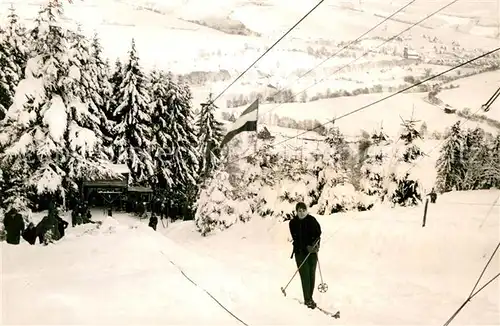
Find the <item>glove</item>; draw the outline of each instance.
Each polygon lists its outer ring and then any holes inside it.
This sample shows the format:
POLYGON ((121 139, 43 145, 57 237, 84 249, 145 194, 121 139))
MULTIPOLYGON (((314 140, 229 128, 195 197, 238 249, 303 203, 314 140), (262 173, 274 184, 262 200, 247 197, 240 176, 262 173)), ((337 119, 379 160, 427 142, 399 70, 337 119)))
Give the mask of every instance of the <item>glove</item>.
POLYGON ((319 249, 318 246, 313 246, 309 245, 308 247, 307 245, 307 249, 309 253, 318 253, 319 249))

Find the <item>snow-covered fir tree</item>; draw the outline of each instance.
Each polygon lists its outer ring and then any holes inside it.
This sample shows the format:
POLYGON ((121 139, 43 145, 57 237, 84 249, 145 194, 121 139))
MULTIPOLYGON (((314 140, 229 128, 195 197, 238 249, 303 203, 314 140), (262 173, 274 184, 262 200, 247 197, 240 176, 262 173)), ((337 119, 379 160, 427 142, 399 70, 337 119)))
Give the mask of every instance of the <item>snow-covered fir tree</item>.
MULTIPOLYGON (((1 206, 3 207, 5 212, 14 211, 21 214, 26 221, 30 215, 31 211, 31 206, 29 199, 31 192, 27 185, 24 183, 25 179, 21 174, 13 175, 6 172, 5 179, 9 179, 8 187, 6 187, 5 192, 3 196, 5 199, 1 206)), ((16 169, 11 169, 11 171, 19 171, 16 169)))
POLYGON ((489 145, 484 130, 480 128, 475 128, 477 129, 467 131, 464 136, 464 152, 462 156, 463 164, 464 168, 463 173, 460 177, 460 181, 459 190, 467 190, 484 189, 487 185, 486 177, 488 166, 489 145))
POLYGON ((341 133, 339 128, 334 126, 328 130, 325 140, 326 144, 332 149, 331 154, 331 158, 337 163, 341 163, 347 161, 347 160, 351 154, 349 147, 345 138, 343 134, 341 133))
POLYGON ((3 132, 6 137, 0 137, 8 141, 3 160, 3 165, 12 167, 12 174, 19 178, 24 177, 24 181, 37 188, 38 193, 63 191, 62 183, 65 176, 63 164, 66 159, 65 146, 65 137, 67 122, 67 112, 62 96, 71 95, 67 91, 71 82, 67 75, 69 66, 66 54, 66 46, 63 29, 59 25, 57 20, 63 10, 57 2, 51 2, 40 11, 35 21, 35 28, 31 31, 34 39, 33 48, 37 55, 29 60, 25 78, 20 83, 16 100, 7 113, 7 126, 3 132))
MULTIPOLYGON (((166 130, 170 130, 171 139, 167 141, 167 148, 171 150, 171 154, 168 161, 168 166, 173 179, 170 197, 172 201, 171 205, 176 209, 182 210, 184 215, 193 213, 192 208, 197 191, 197 187, 199 164, 198 159, 199 155, 197 150, 198 144, 191 108, 192 95, 189 89, 186 85, 179 85, 170 81, 166 98, 166 102, 170 111, 166 117, 166 130)), ((172 80, 171 73, 168 78, 172 80)))
POLYGON ((460 121, 457 121, 451 128, 449 132, 445 136, 445 141, 440 151, 440 155, 436 162, 436 169, 437 173, 436 186, 438 191, 443 192, 450 191, 459 187, 461 177, 464 173, 464 164, 463 160, 464 146, 464 137, 460 125, 460 121))
POLYGON ((114 110, 113 114, 119 122, 115 125, 114 130, 115 137, 113 146, 117 163, 123 164, 127 164, 131 172, 131 176, 134 183, 139 184, 147 184, 151 182, 154 175, 154 164, 151 153, 152 139, 152 129, 151 122, 150 101, 147 86, 147 79, 145 74, 140 66, 134 39, 132 41, 131 48, 128 59, 123 69, 124 78, 115 97, 117 106, 114 110))
MULTIPOLYGON (((119 104, 119 100, 118 96, 119 96, 122 83, 124 76, 124 66, 118 57, 115 62, 115 66, 109 79, 109 82, 111 86, 111 92, 110 107, 113 108, 117 107, 119 104)), ((114 115, 112 109, 110 109, 108 119, 113 119, 114 115)))
POLYGON ((328 132, 325 141, 327 147, 324 152, 320 154, 315 163, 314 169, 318 180, 317 184, 318 186, 317 192, 319 196, 316 210, 318 214, 328 214, 345 211, 358 208, 360 204, 359 197, 353 184, 354 180, 353 175, 355 167, 352 163, 352 154, 343 134, 340 131, 338 127, 332 127, 328 132))
POLYGON ((73 42, 68 50, 69 69, 68 73, 73 82, 70 86, 75 98, 68 108, 68 130, 66 136, 68 155, 66 167, 68 187, 77 195, 78 185, 85 179, 93 179, 109 172, 105 167, 108 162, 108 157, 105 153, 102 138, 101 123, 105 118, 101 109, 102 99, 99 95, 99 88, 97 71, 91 60, 90 47, 88 40, 81 33, 80 27, 73 35, 73 42))
POLYGON ((167 102, 167 95, 171 81, 166 74, 154 69, 151 73, 149 80, 149 87, 151 100, 150 105, 151 119, 153 128, 152 131, 152 138, 153 142, 152 149, 152 157, 155 167, 155 181, 158 189, 167 189, 172 187, 174 177, 171 172, 169 164, 170 156, 172 153, 170 146, 172 145, 172 136, 167 123, 170 112, 167 102))
POLYGON ((24 78, 24 70, 26 66, 27 58, 27 51, 26 44, 27 40, 25 27, 19 23, 19 19, 15 11, 14 7, 10 6, 7 18, 7 23, 5 29, 0 30, 0 120, 3 119, 8 108, 12 105, 16 87, 21 79, 24 78))
POLYGON ((100 39, 98 35, 94 33, 92 40, 90 50, 90 63, 97 79, 97 89, 95 91, 94 103, 103 114, 101 117, 100 126, 103 137, 103 142, 106 153, 110 160, 113 156, 113 154, 111 145, 113 140, 113 136, 112 129, 113 129, 112 116, 110 116, 110 108, 113 91, 110 81, 110 68, 108 62, 103 59, 103 51, 100 39))
POLYGON ((215 118, 214 113, 217 108, 212 102, 212 94, 210 94, 206 102, 202 104, 201 110, 197 122, 197 133, 199 144, 200 161, 199 172, 201 178, 203 179, 209 176, 216 168, 220 164, 221 154, 220 143, 224 135, 223 132, 223 124, 215 118))
POLYGON ((411 173, 414 167, 413 163, 425 154, 420 148, 422 144, 422 140, 416 126, 416 121, 411 119, 403 121, 403 129, 399 137, 399 141, 402 142, 402 148, 398 148, 396 155, 397 156, 395 164, 394 171, 390 173, 387 187, 385 191, 386 196, 392 204, 402 206, 413 206, 419 204, 422 199, 422 191, 420 182, 415 175, 411 173))
POLYGON ((388 135, 384 133, 382 127, 379 131, 375 131, 371 136, 371 141, 364 154, 361 169, 361 191, 370 196, 373 201, 373 204, 382 199, 384 195, 384 179, 386 176, 384 170, 386 166, 388 157, 389 139, 388 135))
POLYGON ((74 79, 73 88, 74 94, 80 98, 82 102, 86 100, 88 106, 87 111, 92 114, 91 119, 86 119, 85 124, 86 123, 98 133, 99 133, 99 124, 102 113, 98 105, 102 103, 102 100, 99 95, 98 74, 97 76, 96 68, 91 60, 90 46, 86 37, 82 34, 79 26, 77 31, 74 35, 73 40, 70 44, 69 53, 69 61, 71 65, 69 75, 74 79))
POLYGON ((198 231, 204 236, 213 231, 218 229, 222 230, 229 227, 237 221, 235 217, 239 214, 234 209, 238 207, 234 199, 234 194, 230 180, 230 174, 223 169, 219 169, 215 174, 206 188, 201 193, 195 216, 195 221, 198 231))
POLYGON ((493 138, 489 147, 489 154, 487 160, 484 177, 485 181, 485 188, 493 187, 500 188, 500 134, 498 134, 493 138))
POLYGON ((24 78, 24 70, 25 70, 28 57, 28 43, 27 32, 26 28, 23 24, 19 22, 19 18, 14 7, 12 5, 9 9, 9 13, 7 17, 7 24, 5 29, 5 33, 3 41, 10 45, 10 54, 15 65, 16 71, 20 79, 24 78))
MULTIPOLYGON (((115 66, 108 80, 110 85, 111 89, 110 97, 104 111, 107 118, 107 131, 105 135, 104 141, 107 147, 113 148, 112 144, 114 139, 116 136, 116 131, 115 126, 119 123, 119 118, 114 115, 115 108, 119 106, 120 87, 121 87, 124 76, 123 65, 118 58, 115 63, 115 66)), ((116 164, 117 160, 115 151, 113 149, 113 154, 112 161, 116 164)))
MULTIPOLYGON (((25 78, 19 84, 13 104, 7 112, 6 125, 0 132, 0 140, 5 147, 1 160, 2 166, 9 166, 9 174, 15 178, 17 182, 34 188, 38 194, 66 195, 67 186, 74 181, 68 164, 75 154, 79 152, 78 173, 94 174, 107 173, 107 168, 100 165, 98 160, 94 159, 96 151, 95 143, 96 137, 93 131, 87 128, 76 118, 75 111, 85 112, 87 106, 75 92, 75 79, 70 74, 74 70, 67 55, 68 48, 65 39, 65 31, 60 25, 58 20, 62 13, 61 3, 53 1, 41 9, 35 21, 35 26, 31 33, 33 37, 33 57, 28 60, 25 78)), ((15 203, 15 199, 8 199, 15 203)))
POLYGON ((313 193, 317 188, 317 177, 308 169, 307 158, 303 156, 301 161, 292 155, 287 155, 274 148, 269 143, 262 145, 256 153, 247 159, 247 162, 235 161, 234 165, 240 170, 238 180, 234 182, 235 188, 239 198, 250 202, 253 214, 264 217, 272 217, 281 220, 286 220, 291 212, 294 210, 294 205, 299 201, 304 201, 306 205, 311 206, 315 203, 313 193))

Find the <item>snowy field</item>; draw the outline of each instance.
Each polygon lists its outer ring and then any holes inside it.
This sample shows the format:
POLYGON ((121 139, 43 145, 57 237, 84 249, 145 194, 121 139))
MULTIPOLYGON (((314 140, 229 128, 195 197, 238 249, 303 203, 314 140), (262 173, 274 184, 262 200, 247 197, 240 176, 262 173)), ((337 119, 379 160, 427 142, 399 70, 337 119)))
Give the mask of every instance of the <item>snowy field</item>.
MULTIPOLYGON (((310 90, 315 94, 316 90, 324 91, 340 83, 347 88, 347 81, 329 77, 334 70, 356 58, 360 59, 344 74, 354 81, 360 80, 366 84, 374 83, 391 84, 383 75, 381 69, 397 80, 403 77, 398 70, 409 63, 401 63, 403 47, 408 46, 428 56, 435 51, 434 46, 451 46, 452 42, 458 42, 463 49, 460 55, 477 49, 488 50, 498 46, 498 8, 495 0, 482 0, 480 6, 472 6, 471 1, 459 1, 423 23, 404 33, 401 41, 390 42, 382 47, 384 40, 394 36, 447 3, 443 0, 433 1, 431 8, 426 0, 418 0, 405 10, 367 35, 358 47, 344 51, 323 64, 311 74, 296 82, 294 78, 323 62, 326 58, 341 49, 340 42, 351 42, 403 6, 408 1, 362 1, 325 2, 239 81, 219 102, 225 106, 225 100, 242 93, 246 94, 270 84, 302 89, 322 78, 332 79, 310 90), (363 76, 369 69, 379 80, 363 76), (361 57, 365 52, 381 46, 378 50, 365 57, 361 57), (437 43, 429 42, 436 36, 437 43)), ((156 67, 182 74, 194 72, 226 72, 234 78, 259 56, 299 19, 315 5, 316 1, 294 1, 272 0, 256 1, 220 0, 207 6, 204 0, 173 1, 155 0, 84 0, 65 5, 65 14, 69 25, 81 24, 84 33, 90 35, 96 32, 101 36, 105 56, 113 63, 116 57, 125 58, 129 49, 131 38, 135 38, 142 65, 148 69, 156 67)), ((22 1, 0 0, 0 19, 6 16, 10 6, 13 2, 21 19, 30 25, 43 0, 22 1)), ((231 80, 209 82, 200 89, 195 89, 195 103, 203 100, 208 91, 220 92, 231 80)))
MULTIPOLYGON (((371 132, 382 126, 387 134, 393 137, 400 131, 402 119, 408 119, 412 116, 421 123, 425 122, 428 128, 429 134, 435 131, 442 132, 459 120, 467 120, 454 114, 448 114, 444 112, 443 107, 430 104, 426 99, 428 93, 413 93, 399 94, 374 105, 370 105, 390 95, 393 93, 382 93, 378 94, 363 94, 352 97, 342 97, 303 103, 263 104, 259 108, 259 118, 264 124, 272 122, 272 115, 276 114, 281 117, 289 117, 297 120, 316 119, 323 123, 340 118, 335 124, 344 134, 353 136, 360 135, 361 130, 371 132), (348 113, 360 109, 360 110, 352 114, 348 113)), ((487 114, 478 110, 489 99, 500 85, 499 72, 489 72, 461 79, 452 83, 460 87, 453 89, 445 89, 436 96, 447 104, 458 110, 469 108, 472 113, 482 114, 492 119, 500 120, 500 102, 494 102, 487 114)), ((480 122, 467 121, 465 125, 468 129, 478 126, 489 132, 495 133, 499 130, 480 122)), ((247 106, 224 111, 233 112, 237 117, 247 106)), ((326 126, 331 128, 331 123, 326 126)))
MULTIPOLYGON (((294 272, 294 262, 289 259, 291 251, 287 224, 270 219, 255 219, 246 224, 239 224, 222 233, 203 238, 194 230, 193 222, 178 222, 166 225, 158 224, 158 233, 148 228, 145 220, 141 221, 127 215, 115 214, 113 218, 100 217, 101 211, 94 211, 95 218, 104 222, 100 229, 86 225, 68 229, 66 237, 56 244, 48 247, 31 246, 24 242, 15 247, 1 242, 2 282, 2 324, 37 324, 166 325, 236 325, 240 323, 210 297, 206 290, 227 309, 247 325, 437 325, 444 323, 465 300, 499 241, 500 201, 491 206, 500 194, 498 190, 446 194, 438 198, 438 203, 429 206, 426 228, 422 228, 423 207, 388 210, 381 208, 371 212, 340 214, 318 217, 324 232, 319 257, 323 280, 330 287, 327 293, 315 293, 315 298, 321 308, 341 311, 341 319, 335 321, 320 312, 301 307, 294 299, 301 297, 300 282, 296 277, 287 289, 287 298, 282 295, 280 287, 285 286, 294 272)), ((451 324, 458 325, 500 325, 498 279, 474 297, 451 324)), ((476 290, 500 271, 498 252, 482 278, 476 290)))
MULTIPOLYGON (((458 88, 445 90, 441 92, 438 96, 441 100, 455 108, 459 109, 470 108, 471 112, 475 111, 491 97, 500 86, 500 73, 496 71, 469 77, 453 82, 454 85, 458 85, 458 88), (473 94, 475 96, 466 96, 469 94, 473 94)), ((496 100, 491 106, 488 113, 478 112, 492 119, 500 121, 500 101, 496 100)))

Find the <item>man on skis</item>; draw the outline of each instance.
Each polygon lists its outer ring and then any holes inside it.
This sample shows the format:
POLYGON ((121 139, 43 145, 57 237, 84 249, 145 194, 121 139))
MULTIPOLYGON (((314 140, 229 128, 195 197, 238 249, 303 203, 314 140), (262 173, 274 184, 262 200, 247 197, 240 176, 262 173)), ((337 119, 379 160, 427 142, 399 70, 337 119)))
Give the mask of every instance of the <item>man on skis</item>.
POLYGON ((316 304, 312 298, 314 290, 316 269, 318 258, 317 254, 319 250, 321 231, 320 225, 316 219, 307 213, 307 206, 302 201, 296 204, 296 215, 289 223, 289 227, 293 243, 293 250, 291 259, 295 255, 296 264, 300 275, 302 286, 304 301, 305 305, 312 309, 316 308, 316 304))

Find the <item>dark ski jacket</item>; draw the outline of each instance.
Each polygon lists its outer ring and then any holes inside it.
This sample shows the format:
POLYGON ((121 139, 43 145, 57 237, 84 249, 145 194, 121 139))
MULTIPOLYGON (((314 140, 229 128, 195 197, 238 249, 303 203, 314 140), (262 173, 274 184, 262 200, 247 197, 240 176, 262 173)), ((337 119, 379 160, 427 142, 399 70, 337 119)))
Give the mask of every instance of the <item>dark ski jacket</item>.
POLYGON ((156 231, 156 229, 158 222, 158 218, 154 215, 152 215, 149 220, 149 222, 148 226, 152 228, 156 231))
MULTIPOLYGON (((317 240, 319 240, 322 233, 320 225, 314 217, 308 214, 305 218, 301 220, 296 216, 290 220, 289 225, 290 232, 293 242, 293 253, 308 253, 307 246, 313 246, 317 240)), ((318 244, 319 247, 319 241, 318 244)))
POLYGON ((36 229, 33 223, 30 223, 26 229, 23 233, 22 236, 26 242, 27 241, 30 245, 34 245, 36 241, 36 229))
POLYGON ((6 233, 6 241, 7 243, 16 245, 20 243, 21 236, 24 230, 25 226, 24 221, 22 215, 13 210, 6 213, 3 221, 6 233))
POLYGON ((65 229, 67 228, 69 223, 64 220, 60 217, 58 215, 57 219, 58 225, 58 229, 60 234, 60 238, 64 237, 65 233, 65 229))

